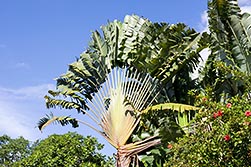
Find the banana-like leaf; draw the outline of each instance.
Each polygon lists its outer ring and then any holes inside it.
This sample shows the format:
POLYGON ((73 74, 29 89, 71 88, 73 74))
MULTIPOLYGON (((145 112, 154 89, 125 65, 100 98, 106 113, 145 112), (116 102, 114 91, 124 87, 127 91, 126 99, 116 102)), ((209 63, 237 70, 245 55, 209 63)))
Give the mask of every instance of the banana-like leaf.
POLYGON ((161 110, 159 111, 169 110, 176 111, 175 117, 176 119, 176 123, 181 127, 182 127, 185 132, 188 132, 187 129, 186 129, 192 119, 195 115, 194 116, 194 111, 196 111, 200 109, 200 108, 193 106, 184 104, 174 103, 166 103, 162 104, 158 104, 153 106, 151 106, 142 111, 142 113, 147 113, 149 111, 156 111, 161 110))
POLYGON ((135 52, 136 59, 133 63, 137 68, 147 72, 156 77, 164 83, 171 81, 176 74, 181 71, 184 67, 188 68, 187 72, 192 72, 198 64, 200 57, 199 52, 206 47, 205 45, 201 45, 200 41, 203 36, 192 29, 189 29, 185 24, 170 25, 163 23, 159 24, 155 23, 149 25, 147 21, 143 26, 141 30, 145 35, 143 36, 141 41, 137 43, 137 48, 140 48, 140 53, 135 52))
POLYGON ((182 113, 186 111, 195 110, 199 110, 199 108, 194 106, 184 104, 174 103, 162 103, 164 104, 159 104, 152 106, 149 107, 142 111, 142 113, 146 113, 150 110, 174 110, 179 112, 182 113))
POLYGON ((251 21, 251 15, 247 13, 244 13, 241 18, 235 15, 230 16, 231 20, 229 27, 231 28, 233 35, 233 43, 234 45, 232 50, 237 62, 239 67, 242 72, 247 72, 247 74, 250 74, 251 72, 250 66, 251 62, 251 51, 250 53, 251 45, 251 27, 250 29, 251 21))
POLYGON ((219 65, 218 67, 219 62, 223 62, 225 66, 232 66, 236 70, 246 73, 250 76, 251 68, 251 28, 250 30, 251 19, 250 14, 246 13, 242 14, 237 0, 209 0, 209 8, 208 12, 209 16, 209 24, 210 34, 211 40, 209 41, 211 53, 206 63, 203 74, 204 76, 202 81, 203 81, 205 87, 210 86, 215 93, 216 100, 224 100, 219 98, 222 93, 224 93, 230 96, 240 95, 244 93, 243 89, 243 85, 241 80, 235 80, 232 76, 234 75, 231 72, 227 74, 219 65))

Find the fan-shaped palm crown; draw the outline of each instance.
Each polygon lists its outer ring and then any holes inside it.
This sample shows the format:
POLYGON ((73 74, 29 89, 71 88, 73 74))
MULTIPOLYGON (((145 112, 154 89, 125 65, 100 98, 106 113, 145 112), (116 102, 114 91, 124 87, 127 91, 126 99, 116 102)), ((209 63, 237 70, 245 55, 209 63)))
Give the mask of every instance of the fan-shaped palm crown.
POLYGON ((118 148, 121 146, 126 144, 126 142, 139 122, 139 116, 140 112, 151 104, 154 99, 155 94, 152 92, 156 92, 157 82, 148 75, 143 75, 136 71, 131 71, 131 69, 125 68, 114 68, 107 76, 104 83, 101 86, 98 92, 93 95, 92 101, 90 100, 88 101, 87 106, 93 115, 94 120, 96 121, 104 133, 105 137, 114 147, 118 148))
POLYGON ((185 65, 193 67, 198 60, 199 56, 196 51, 203 49, 199 45, 200 35, 190 30, 186 30, 184 25, 173 26, 171 27, 166 24, 161 25, 153 24, 147 20, 136 16, 126 16, 124 23, 116 21, 107 25, 102 27, 103 37, 96 31, 92 34, 92 39, 88 48, 80 57, 77 61, 69 65, 69 70, 63 75, 57 79, 57 87, 56 91, 49 91, 50 96, 45 96, 47 108, 60 107, 67 109, 74 109, 88 116, 97 125, 93 126, 85 121, 67 116, 63 117, 57 117, 52 115, 48 115, 40 120, 38 129, 42 129, 52 122, 57 121, 63 125, 70 124, 77 128, 79 122, 85 124, 103 135, 112 145, 118 149, 119 153, 126 157, 122 165, 127 166, 130 161, 130 156, 159 143, 160 139, 151 142, 148 140, 156 138, 153 136, 148 139, 131 144, 126 143, 139 121, 141 112, 147 112, 148 110, 169 109, 187 110, 198 109, 192 106, 169 103, 163 104, 159 104, 155 107, 150 106, 158 102, 159 80, 168 81, 185 65), (178 32, 167 41, 164 37, 169 31, 174 31, 175 27, 178 32), (155 30, 160 35, 161 39, 155 34, 150 35, 151 30, 155 30), (145 72, 157 75, 158 79, 155 79, 145 72), (176 43, 175 39, 179 39, 174 47, 168 46, 170 43, 176 43), (157 67, 153 69, 144 68, 144 64, 147 67, 157 67), (170 60, 170 63, 167 62, 159 63, 164 60, 170 60), (183 31, 188 36, 182 37, 183 31), (168 49, 169 47, 170 55, 166 54, 168 49))

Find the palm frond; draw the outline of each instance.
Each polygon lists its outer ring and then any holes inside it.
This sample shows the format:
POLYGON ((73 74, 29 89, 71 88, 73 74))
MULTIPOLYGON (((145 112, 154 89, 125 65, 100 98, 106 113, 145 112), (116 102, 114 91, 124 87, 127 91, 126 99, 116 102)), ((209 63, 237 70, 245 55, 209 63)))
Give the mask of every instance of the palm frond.
MULTIPOLYGON (((97 92, 93 93, 91 98, 85 99, 85 109, 80 105, 79 101, 70 101, 63 99, 54 99, 48 96, 45 97, 47 102, 47 107, 53 107, 60 106, 64 108, 69 109, 75 108, 85 114, 94 121, 99 129, 101 129, 96 131, 103 131, 105 137, 113 146, 117 148, 125 144, 128 139, 137 125, 140 119, 140 111, 151 105, 158 94, 156 94, 158 88, 158 84, 157 80, 153 79, 150 75, 142 73, 133 68, 117 68, 112 69, 109 73, 107 73, 103 83, 99 86, 100 87, 96 86, 97 92)), ((77 95, 75 91, 71 89, 69 89, 64 85, 58 85, 62 94, 66 96, 76 97, 77 95)), ((66 119, 67 120, 71 120, 67 117, 53 117, 50 119, 44 119, 44 125, 46 126, 52 122, 59 121, 63 125, 62 123, 67 123, 66 119)), ((44 127, 40 121, 41 126, 39 127, 44 127)), ((77 98, 81 99, 81 96, 77 98)))
POLYGON ((79 126, 78 121, 74 118, 69 117, 71 116, 67 116, 59 117, 55 116, 51 113, 50 115, 46 115, 45 117, 41 118, 39 122, 38 123, 38 127, 41 132, 44 128, 52 123, 59 123, 63 126, 70 124, 75 128, 79 126))
POLYGON ((58 107, 66 109, 75 109, 79 111, 81 111, 79 110, 83 107, 82 106, 78 104, 80 103, 74 102, 73 102, 61 99, 54 99, 48 96, 43 97, 46 99, 46 107, 49 108, 54 108, 58 107))
POLYGON ((139 121, 139 116, 137 111, 140 111, 151 104, 156 96, 152 93, 157 90, 156 89, 157 86, 153 79, 148 75, 144 75, 138 72, 131 69, 125 68, 124 69, 118 68, 114 68, 111 73, 107 75, 106 82, 102 85, 100 91, 94 96, 93 101, 89 101, 89 107, 92 113, 98 113, 98 118, 101 123, 101 127, 105 133, 107 137, 113 146, 118 147, 124 145, 137 125, 139 121), (107 98, 109 101, 107 105, 107 98))

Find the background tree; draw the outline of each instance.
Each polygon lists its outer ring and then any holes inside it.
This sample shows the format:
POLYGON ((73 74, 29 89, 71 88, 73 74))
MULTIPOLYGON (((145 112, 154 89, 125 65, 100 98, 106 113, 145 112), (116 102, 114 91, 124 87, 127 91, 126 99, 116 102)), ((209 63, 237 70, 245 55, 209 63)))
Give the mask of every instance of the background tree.
POLYGON ((14 139, 6 135, 2 135, 4 136, 0 136, 0 166, 5 167, 11 166, 16 162, 21 160, 27 157, 31 152, 33 148, 31 143, 27 140, 22 137, 21 137, 14 139))
POLYGON ((59 167, 57 166, 66 167, 72 166, 87 167, 105 167, 114 166, 112 159, 108 158, 104 155, 98 152, 103 148, 102 144, 98 143, 97 139, 89 136, 85 137, 73 132, 71 132, 61 135, 52 135, 45 139, 40 141, 29 156, 24 158, 20 161, 14 164, 13 166, 37 167, 45 167, 43 166, 52 167, 59 167))

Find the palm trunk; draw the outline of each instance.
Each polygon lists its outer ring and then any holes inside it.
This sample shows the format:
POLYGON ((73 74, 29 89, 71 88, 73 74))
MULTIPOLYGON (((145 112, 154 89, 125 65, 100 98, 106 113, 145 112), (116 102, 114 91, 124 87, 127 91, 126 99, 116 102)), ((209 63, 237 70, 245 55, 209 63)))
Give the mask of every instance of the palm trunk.
POLYGON ((161 142, 161 140, 159 139, 155 139, 157 136, 153 136, 141 141, 139 141, 134 143, 130 143, 120 147, 120 148, 117 149, 116 166, 117 167, 129 167, 130 163, 131 163, 132 157, 145 150, 153 146, 159 145, 161 142), (154 139, 154 140, 150 140, 152 139, 154 139))
POLYGON ((127 154, 122 152, 124 151, 118 150, 117 154, 117 158, 116 167, 129 167, 131 161, 131 157, 126 155, 127 154))

